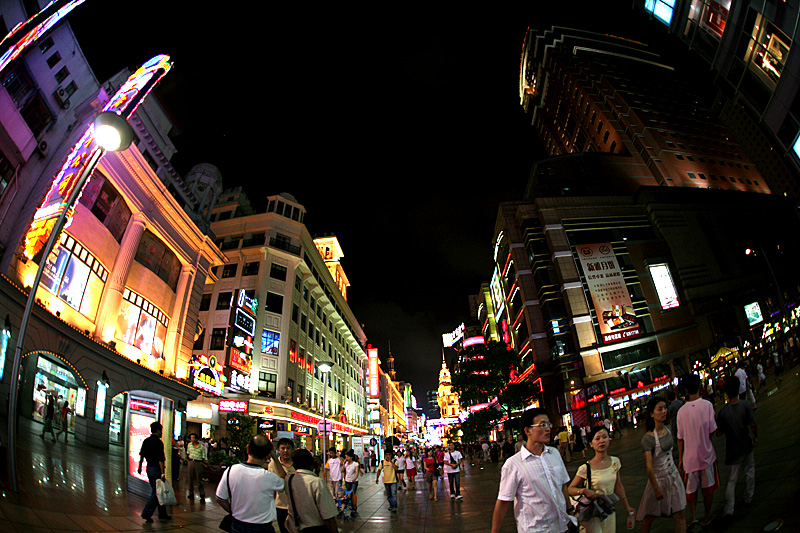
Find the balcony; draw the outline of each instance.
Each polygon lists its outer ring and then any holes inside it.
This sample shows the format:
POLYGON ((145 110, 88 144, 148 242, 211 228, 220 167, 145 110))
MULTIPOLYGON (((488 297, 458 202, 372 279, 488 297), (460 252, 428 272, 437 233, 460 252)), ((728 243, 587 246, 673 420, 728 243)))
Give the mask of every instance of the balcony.
POLYGON ((289 242, 285 240, 272 237, 269 241, 270 247, 276 248, 290 253, 294 255, 301 256, 301 247, 293 245, 289 242))

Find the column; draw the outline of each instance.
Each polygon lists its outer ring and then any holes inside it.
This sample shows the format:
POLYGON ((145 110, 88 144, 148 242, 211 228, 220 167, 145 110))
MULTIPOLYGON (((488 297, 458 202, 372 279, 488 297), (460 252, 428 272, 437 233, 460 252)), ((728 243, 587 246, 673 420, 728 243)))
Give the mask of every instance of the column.
POLYGON ((185 263, 182 267, 176 289, 176 296, 167 332, 164 354, 165 362, 165 371, 174 375, 176 371, 176 365, 181 345, 180 338, 183 330, 186 315, 185 310, 188 309, 195 272, 194 266, 185 263))
POLYGON ((106 281, 97 314, 94 336, 96 339, 109 340, 113 337, 116 318, 119 312, 126 281, 142 236, 146 227, 145 216, 141 213, 136 213, 130 218, 120 244, 120 248, 109 276, 106 281))

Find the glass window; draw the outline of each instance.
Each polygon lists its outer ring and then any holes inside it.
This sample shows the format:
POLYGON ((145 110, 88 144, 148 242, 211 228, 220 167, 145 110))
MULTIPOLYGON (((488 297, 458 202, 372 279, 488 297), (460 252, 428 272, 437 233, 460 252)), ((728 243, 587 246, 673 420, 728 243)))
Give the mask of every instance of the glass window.
POLYGON ((210 341, 209 350, 224 350, 225 346, 226 328, 213 328, 211 337, 210 341))
POLYGON ((232 292, 220 292, 217 299, 216 310, 221 310, 230 309, 231 302, 232 296, 232 292))
POLYGON ((271 312, 280 314, 282 312, 284 296, 276 293, 268 292, 266 298, 265 310, 271 312))
POLYGON ((166 334, 169 318, 159 309, 146 299, 128 289, 125 289, 116 325, 115 338, 123 342, 134 346, 143 352, 156 358, 162 358, 166 339, 166 334))
POLYGON ((745 38, 746 48, 743 59, 748 63, 751 70, 764 82, 770 86, 774 86, 779 79, 786 63, 792 43, 790 38, 765 17, 761 14, 756 14, 755 20, 750 31, 749 39, 745 38))
POLYGON ((46 260, 41 279, 41 286, 58 297, 70 306, 92 320, 96 319, 96 314, 99 302, 108 273, 96 258, 77 242, 63 232, 59 242, 46 260))
POLYGON ((237 272, 238 264, 226 264, 223 268, 221 278, 226 278, 235 277, 237 272))
POLYGON ((272 263, 271 265, 270 276, 271 278, 280 280, 285 281, 287 276, 287 271, 286 267, 272 263))
POLYGON ((280 333, 271 331, 266 329, 262 329, 261 352, 263 353, 278 356, 279 355, 280 333))
POLYGON ((659 20, 668 25, 671 23, 675 2, 675 0, 645 0, 645 9, 653 14, 659 20))

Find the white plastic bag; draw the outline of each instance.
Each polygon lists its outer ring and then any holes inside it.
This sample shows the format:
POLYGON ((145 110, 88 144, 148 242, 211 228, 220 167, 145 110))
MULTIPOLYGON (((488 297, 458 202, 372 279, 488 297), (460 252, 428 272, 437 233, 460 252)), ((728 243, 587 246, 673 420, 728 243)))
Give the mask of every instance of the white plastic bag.
POLYGON ((177 505, 176 497, 173 489, 169 481, 158 479, 156 482, 156 491, 159 504, 164 506, 173 505, 177 505))

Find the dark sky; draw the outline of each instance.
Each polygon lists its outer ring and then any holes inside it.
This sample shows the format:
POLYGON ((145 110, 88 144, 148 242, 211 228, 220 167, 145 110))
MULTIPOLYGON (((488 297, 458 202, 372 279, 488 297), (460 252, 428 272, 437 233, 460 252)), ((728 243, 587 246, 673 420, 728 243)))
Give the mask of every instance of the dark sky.
MULTIPOLYGON (((289 191, 307 208, 307 225, 312 235, 335 233, 344 249, 343 266, 351 282, 350 305, 384 360, 390 340, 398 377, 411 383, 418 399, 424 403, 425 391, 436 387, 441 358, 441 335, 468 319, 468 296, 492 275, 491 240, 499 202, 522 197, 531 166, 543 153, 518 99, 519 61, 526 27, 545 28, 553 24, 605 30, 630 15, 630 2, 618 0, 602 2, 527 2, 515 8, 456 5, 450 10, 394 4, 320 11, 304 3, 298 8, 252 7, 256 11, 225 14, 196 2, 143 0, 133 3, 88 1, 68 18, 89 61, 101 81, 125 67, 133 69, 157 53, 170 54, 175 65, 156 91, 176 120, 181 133, 173 138, 179 152, 171 162, 182 176, 195 164, 209 162, 220 168, 226 188, 242 185, 255 206, 263 209, 265 196, 289 191)), ((229 4, 234 7, 259 6, 259 2, 229 4)))

